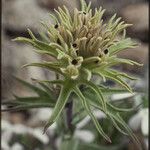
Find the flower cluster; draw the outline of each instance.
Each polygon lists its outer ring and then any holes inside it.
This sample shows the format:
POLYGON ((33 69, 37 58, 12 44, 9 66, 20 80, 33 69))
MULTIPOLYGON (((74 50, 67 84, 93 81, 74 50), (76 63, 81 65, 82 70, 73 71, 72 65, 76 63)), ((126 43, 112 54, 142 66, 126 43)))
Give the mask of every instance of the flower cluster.
MULTIPOLYGON (((44 81, 53 84, 57 84, 61 87, 58 99, 55 106, 52 114, 50 118, 45 127, 45 131, 49 126, 57 120, 66 104, 69 99, 70 93, 75 93, 78 97, 82 105, 87 112, 88 113, 100 134, 107 140, 110 141, 110 139, 105 133, 95 117, 92 112, 91 106, 93 106, 100 109, 102 111, 111 119, 114 125, 120 132, 125 133, 125 129, 135 140, 136 138, 131 132, 119 114, 120 111, 128 111, 125 109, 117 108, 107 101, 103 95, 103 91, 108 90, 106 87, 94 84, 90 77, 97 75, 105 81, 108 78, 115 81, 123 86, 127 90, 132 93, 132 90, 129 85, 125 82, 124 78, 135 79, 122 72, 112 69, 112 66, 124 63, 132 65, 141 65, 131 60, 118 58, 116 54, 125 49, 130 48, 134 48, 136 45, 136 43, 132 42, 130 38, 125 38, 125 29, 131 25, 123 22, 120 18, 116 18, 116 14, 112 16, 108 22, 104 23, 102 18, 105 11, 101 7, 92 11, 90 7, 91 3, 87 5, 84 0, 81 0, 81 11, 75 8, 72 16, 65 6, 61 7, 63 8, 58 7, 58 10, 55 10, 56 15, 50 15, 53 19, 54 23, 55 24, 49 25, 42 23, 47 31, 46 35, 47 37, 45 40, 41 41, 36 38, 30 30, 28 30, 31 37, 31 39, 23 37, 19 37, 14 40, 28 43, 33 45, 36 49, 35 51, 40 54, 45 54, 49 55, 54 58, 54 61, 33 63, 24 66, 35 66, 45 68, 55 72, 59 75, 59 79, 51 81, 44 81), (81 89, 81 84, 88 88, 92 90, 95 94, 96 103, 93 104, 86 99, 88 99, 81 89)), ((43 81, 36 80, 39 82, 45 82, 43 81)))

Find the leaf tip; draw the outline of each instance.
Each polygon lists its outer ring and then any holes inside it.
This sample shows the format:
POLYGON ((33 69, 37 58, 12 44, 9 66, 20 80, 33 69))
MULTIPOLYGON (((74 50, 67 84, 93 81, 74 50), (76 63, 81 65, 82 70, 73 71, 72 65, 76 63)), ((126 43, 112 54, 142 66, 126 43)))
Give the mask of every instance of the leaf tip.
POLYGON ((18 37, 10 40, 14 42, 15 41, 20 41, 21 39, 21 37, 18 37))
POLYGON ((107 135, 106 140, 110 143, 112 143, 112 141, 107 135))
POLYGON ((24 64, 26 65, 22 65, 21 68, 22 69, 29 66, 29 64, 24 64))
POLYGON ((45 123, 47 124, 45 125, 43 130, 43 134, 45 134, 47 130, 53 123, 54 122, 47 122, 49 123, 45 123))

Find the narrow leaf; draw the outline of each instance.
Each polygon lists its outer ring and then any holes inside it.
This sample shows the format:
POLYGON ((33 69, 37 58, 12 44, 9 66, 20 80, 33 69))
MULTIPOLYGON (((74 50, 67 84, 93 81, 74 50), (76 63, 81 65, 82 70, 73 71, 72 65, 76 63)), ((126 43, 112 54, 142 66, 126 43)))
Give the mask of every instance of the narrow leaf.
POLYGON ((46 95, 48 95, 46 94, 48 93, 43 90, 31 84, 30 83, 18 78, 19 77, 16 77, 14 76, 15 79, 25 86, 36 92, 37 94, 41 96, 46 95))
POLYGON ((57 65, 54 64, 56 63, 49 63, 51 62, 47 63, 46 62, 44 63, 32 63, 24 65, 23 67, 27 67, 31 66, 38 67, 45 68, 49 70, 54 71, 60 74, 64 75, 61 71, 59 66, 57 65))
POLYGON ((138 139, 133 132, 128 126, 119 114, 118 112, 115 116, 116 119, 117 117, 117 120, 126 130, 133 140, 137 145, 139 148, 140 149, 142 150, 141 145, 141 144, 138 139))
POLYGON ((105 99, 104 98, 100 89, 99 87, 98 89, 98 86, 90 81, 84 81, 83 83, 92 89, 93 89, 93 91, 97 94, 98 98, 99 105, 100 104, 102 104, 103 108, 105 111, 106 112, 107 112, 106 103, 105 99))
POLYGON ((87 112, 90 116, 93 121, 93 122, 95 125, 98 131, 105 139, 111 143, 111 141, 109 137, 107 136, 98 122, 98 121, 93 114, 88 103, 83 95, 79 89, 79 88, 76 87, 74 90, 74 91, 80 99, 82 103, 84 108, 85 108, 87 112))
POLYGON ((44 133, 46 132, 47 128, 53 124, 57 119, 65 106, 65 104, 66 104, 72 89, 71 85, 67 83, 62 87, 62 88, 61 90, 57 101, 51 116, 47 123, 46 124, 44 128, 44 133))
POLYGON ((113 74, 113 73, 109 71, 104 70, 100 72, 104 75, 104 76, 113 80, 117 82, 127 89, 128 91, 132 93, 132 90, 130 86, 124 81, 119 77, 118 76, 113 74))
POLYGON ((84 1, 86 0, 80 0, 81 6, 81 10, 85 12, 86 12, 87 6, 86 2, 84 1))
POLYGON ((129 48, 133 48, 136 47, 137 44, 134 42, 130 40, 132 39, 128 38, 125 38, 127 39, 124 39, 118 42, 114 45, 113 45, 109 48, 110 54, 111 55, 113 55, 121 51, 122 50, 129 48))

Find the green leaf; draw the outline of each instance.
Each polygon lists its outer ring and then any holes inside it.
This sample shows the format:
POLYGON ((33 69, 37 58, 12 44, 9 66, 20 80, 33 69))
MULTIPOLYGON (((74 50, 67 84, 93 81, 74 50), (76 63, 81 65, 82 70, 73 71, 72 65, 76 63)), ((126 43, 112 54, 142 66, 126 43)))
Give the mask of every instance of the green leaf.
POLYGON ((113 105, 109 102, 107 103, 109 107, 113 110, 117 111, 118 112, 127 112, 136 111, 137 109, 141 104, 137 107, 131 108, 120 108, 119 106, 119 108, 113 105))
POLYGON ((98 122, 98 121, 93 114, 88 103, 85 98, 81 92, 78 88, 77 86, 75 89, 74 87, 74 91, 80 99, 84 108, 85 108, 87 112, 90 116, 98 131, 105 139, 111 143, 111 141, 109 137, 107 136, 98 122))
POLYGON ((15 95, 14 94, 15 98, 15 99, 10 100, 6 100, 2 101, 2 105, 9 106, 8 108, 4 109, 1 110, 4 111, 16 111, 29 109, 34 108, 52 107, 54 107, 55 101, 51 99, 51 97, 46 96, 48 97, 19 97, 15 95))
POLYGON ((56 58, 57 56, 58 55, 56 50, 49 45, 43 42, 38 40, 34 40, 27 38, 21 37, 19 37, 15 39, 12 41, 16 41, 28 43, 32 45, 34 45, 32 46, 38 49, 38 51, 35 51, 41 53, 39 52, 43 53, 41 52, 42 50, 44 54, 44 52, 56 58))
POLYGON ((143 66, 143 64, 141 64, 132 60, 128 59, 118 58, 114 58, 110 61, 108 61, 109 65, 110 66, 120 64, 120 63, 132 65, 143 66))
POLYGON ((58 65, 58 63, 48 62, 44 62, 46 63, 32 63, 24 65, 23 67, 27 67, 31 66, 45 68, 47 69, 58 73, 64 75, 60 69, 61 66, 58 65))
MULTIPOLYGON (((136 141, 137 144, 139 144, 137 137, 136 137, 132 131, 128 126, 123 120, 119 114, 118 111, 111 109, 109 108, 111 107, 106 107, 109 109, 107 109, 108 111, 106 115, 110 118, 113 124, 121 133, 126 134, 125 131, 131 136, 134 141, 136 141), (122 129, 123 127, 124 129, 124 130, 122 129)), ((97 105, 99 104, 95 95, 95 99, 93 95, 93 97, 91 97, 88 95, 87 97, 86 95, 86 100, 90 102, 95 107, 101 110, 102 111, 104 111, 102 107, 103 106, 97 105)))
POLYGON ((66 104, 71 92, 72 88, 72 84, 68 82, 66 83, 65 83, 61 89, 59 96, 53 111, 51 116, 50 118, 46 124, 44 128, 44 134, 45 132, 49 126, 51 126, 57 119, 65 106, 65 104, 66 104))
MULTIPOLYGON (((132 93, 132 89, 131 88, 126 82, 116 75, 115 75, 110 71, 106 70, 102 70, 104 71, 101 71, 101 75, 102 74, 106 77, 111 79, 122 85, 124 87, 130 92, 132 93)), ((97 72, 99 71, 98 69, 97 72)))
POLYGON ((81 71, 82 77, 83 78, 86 80, 90 81, 90 80, 92 76, 92 74, 90 70, 85 68, 84 69, 83 67, 81 71))
POLYGON ((122 125, 124 128, 126 130, 133 140, 137 145, 139 148, 140 149, 142 150, 141 145, 141 144, 138 139, 133 132, 128 126, 122 118, 119 113, 114 114, 116 115, 111 115, 115 118, 113 119, 117 119, 115 120, 119 122, 117 123, 121 123, 119 124, 122 125))
POLYGON ((21 84, 35 92, 40 96, 47 96, 48 95, 47 92, 42 89, 31 84, 30 83, 18 78, 19 77, 15 77, 14 75, 15 80, 19 81, 21 84))
POLYGON ((109 49, 110 55, 113 55, 125 49, 130 48, 134 48, 138 45, 134 42, 130 40, 132 39, 129 38, 125 38, 127 39, 124 39, 118 42, 114 45, 112 45, 109 49))
POLYGON ((124 130, 120 128, 115 119, 108 113, 108 115, 112 122, 115 128, 121 133, 125 135, 128 135, 124 130))
POLYGON ((56 16, 50 13, 49 14, 50 18, 52 18, 54 22, 58 24, 59 21, 58 20, 56 16))
MULTIPOLYGON (((49 103, 43 103, 45 102, 40 103, 28 104, 19 103, 14 100, 11 101, 11 102, 7 102, 10 104, 7 104, 7 106, 12 106, 9 108, 2 109, 2 111, 17 111, 30 109, 37 108, 49 108, 55 106, 53 104, 49 103), (13 103, 13 107, 11 103, 13 101, 14 101, 13 103)), ((5 103, 3 104, 6 105, 5 103)))
POLYGON ((117 76, 119 76, 130 79, 131 80, 137 80, 137 78, 130 76, 123 72, 118 71, 113 69, 108 69, 106 70, 112 73, 117 76))
POLYGON ((42 32, 41 30, 39 33, 39 34, 43 42, 48 43, 46 44, 50 43, 50 40, 46 33, 42 32))
MULTIPOLYGON (((87 89, 83 91, 82 91, 86 98, 87 99, 91 102, 93 103, 96 108, 102 108, 102 104, 100 103, 99 102, 99 97, 93 93, 91 89, 87 89)), ((107 104, 107 109, 108 111, 111 110, 119 112, 127 112, 134 111, 138 108, 120 108, 119 106, 119 108, 111 104, 112 103, 114 102, 112 101, 107 101, 106 106, 107 104)), ((102 111, 104 110, 102 109, 101 109, 102 111)), ((105 111, 104 113, 106 113, 105 111)))
POLYGON ((105 100, 101 91, 99 87, 98 89, 98 86, 90 81, 85 81, 82 83, 89 87, 97 94, 98 98, 99 105, 100 104, 102 104, 102 106, 106 113, 107 111, 106 104, 106 100, 105 100))
POLYGON ((57 58, 58 53, 57 52, 55 49, 56 48, 54 48, 48 44, 44 42, 37 40, 31 31, 31 30, 28 29, 28 31, 32 39, 21 37, 19 37, 15 39, 12 40, 15 41, 16 41, 28 43, 32 45, 33 45, 33 47, 37 48, 39 53, 42 51, 44 51, 43 54, 45 52, 46 53, 56 58, 57 58))
POLYGON ((121 89, 111 88, 100 88, 102 92, 103 93, 108 95, 109 94, 113 94, 117 93, 115 94, 122 93, 126 93, 127 91, 128 90, 124 89, 119 88, 121 89))
POLYGON ((45 91, 46 92, 48 92, 46 93, 50 96, 48 97, 53 97, 54 95, 54 90, 52 89, 53 88, 45 84, 45 82, 41 82, 41 81, 37 79, 31 78, 32 80, 33 81, 39 84, 45 91))
MULTIPOLYGON (((53 98, 52 100, 50 96, 44 97, 45 96, 41 97, 43 96, 39 97, 33 97, 35 96, 29 97, 23 97, 15 96, 16 99, 13 101, 12 99, 12 105, 15 101, 16 104, 18 102, 20 104, 36 104, 34 103, 38 104, 45 103, 49 103, 53 105, 55 104, 55 100, 53 98)), ((8 101, 4 102, 5 103, 8 101)))
POLYGON ((85 0, 80 0, 81 6, 81 10, 85 12, 86 12, 87 8, 87 4, 86 4, 85 0))
POLYGON ((75 125, 85 118, 87 114, 85 112, 84 108, 81 109, 73 115, 72 124, 73 125, 75 125))
POLYGON ((2 102, 2 105, 8 106, 12 106, 10 108, 6 108, 5 111, 12 111, 24 109, 35 108, 49 107, 53 107, 56 101, 56 96, 54 92, 46 86, 42 85, 45 88, 43 89, 42 89, 27 82, 23 80, 16 77, 13 77, 24 86, 29 89, 35 92, 38 96, 25 97, 21 97, 14 94, 15 99, 10 100, 6 100, 2 102))

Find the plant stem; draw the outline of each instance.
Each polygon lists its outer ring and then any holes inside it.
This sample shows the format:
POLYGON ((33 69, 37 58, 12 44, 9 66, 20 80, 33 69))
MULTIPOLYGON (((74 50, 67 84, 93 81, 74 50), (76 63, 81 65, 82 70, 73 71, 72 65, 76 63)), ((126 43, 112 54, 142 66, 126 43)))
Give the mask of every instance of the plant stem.
POLYGON ((73 134, 74 127, 73 126, 71 122, 72 122, 73 108, 73 101, 71 100, 68 104, 67 102, 66 109, 66 118, 68 130, 72 133, 70 134, 73 134))
POLYGON ((52 136, 49 135, 50 143, 51 146, 53 150, 57 150, 56 142, 57 136, 56 134, 52 136))

